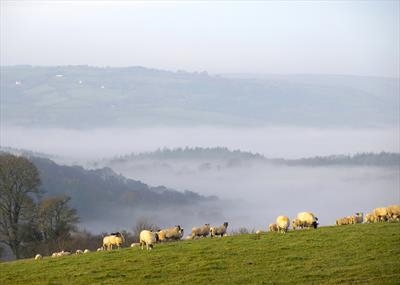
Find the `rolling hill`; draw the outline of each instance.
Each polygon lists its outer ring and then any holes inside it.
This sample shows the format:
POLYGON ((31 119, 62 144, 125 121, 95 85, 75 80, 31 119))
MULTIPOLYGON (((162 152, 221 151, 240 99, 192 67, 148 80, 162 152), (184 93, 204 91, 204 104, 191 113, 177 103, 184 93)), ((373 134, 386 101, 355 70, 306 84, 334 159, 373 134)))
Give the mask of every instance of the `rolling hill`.
POLYGON ((62 66, 46 67, 24 66, 2 66, 0 70, 1 111, 3 124, 22 126, 76 128, 83 129, 101 127, 194 126, 200 125, 255 126, 287 125, 296 126, 338 127, 368 127, 397 126, 398 121, 399 83, 398 78, 388 78, 316 75, 258 76, 220 76, 203 73, 174 72, 138 67, 114 68, 100 68, 85 66, 62 66))
POLYGON ((31 259, 0 263, 0 283, 5 284, 166 284, 206 284, 210 283, 229 284, 398 284, 400 277, 400 223, 382 223, 380 224, 362 224, 338 227, 323 227, 316 230, 290 231, 286 234, 264 233, 260 235, 248 234, 218 238, 157 244, 152 251, 141 251, 138 247, 104 252, 96 252, 80 256, 76 255, 58 258, 46 257, 39 261, 31 259))

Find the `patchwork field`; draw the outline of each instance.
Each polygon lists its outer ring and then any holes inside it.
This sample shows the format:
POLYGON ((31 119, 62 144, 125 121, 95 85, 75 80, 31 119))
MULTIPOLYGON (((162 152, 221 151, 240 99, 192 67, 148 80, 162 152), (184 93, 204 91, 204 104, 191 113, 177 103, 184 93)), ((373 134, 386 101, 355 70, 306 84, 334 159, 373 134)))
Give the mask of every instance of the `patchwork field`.
POLYGON ((0 284, 209 284, 281 284, 285 283, 298 284, 400 284, 400 223, 383 223, 379 224, 361 224, 338 227, 324 227, 314 230, 291 231, 286 234, 270 233, 237 235, 218 238, 157 244, 152 252, 136 248, 126 248, 109 252, 95 252, 83 255, 76 255, 54 258, 46 257, 42 260, 27 259, 0 264, 0 284))

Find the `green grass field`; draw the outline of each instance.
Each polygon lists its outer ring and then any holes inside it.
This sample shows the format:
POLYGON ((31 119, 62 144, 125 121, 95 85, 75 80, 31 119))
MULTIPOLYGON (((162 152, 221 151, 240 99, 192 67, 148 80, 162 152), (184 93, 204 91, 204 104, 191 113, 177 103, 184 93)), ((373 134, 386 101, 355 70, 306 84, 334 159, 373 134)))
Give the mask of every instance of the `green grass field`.
POLYGON ((83 255, 77 255, 56 258, 46 257, 42 260, 27 259, 0 264, 0 284, 154 284, 325 284, 400 284, 400 223, 383 223, 381 224, 362 224, 337 227, 324 227, 314 230, 291 231, 286 234, 264 233, 260 235, 249 234, 191 241, 173 242, 165 244, 157 244, 152 252, 136 248, 126 248, 109 252, 95 252, 83 255))

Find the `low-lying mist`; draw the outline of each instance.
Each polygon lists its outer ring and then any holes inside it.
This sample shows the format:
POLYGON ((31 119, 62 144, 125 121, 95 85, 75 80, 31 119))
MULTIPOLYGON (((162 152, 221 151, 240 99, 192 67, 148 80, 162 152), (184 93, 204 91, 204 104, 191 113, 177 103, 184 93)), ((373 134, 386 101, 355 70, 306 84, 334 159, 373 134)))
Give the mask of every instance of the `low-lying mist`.
MULTIPOLYGON (((277 165, 261 163, 244 163, 230 167, 215 167, 216 161, 168 161, 146 160, 129 164, 97 165, 100 167, 107 166, 127 177, 155 186, 161 185, 182 191, 186 189, 205 195, 216 195, 221 200, 192 206, 182 205, 176 208, 159 211, 150 211, 125 208, 112 209, 113 213, 109 220, 82 220, 82 226, 96 232, 124 229, 130 230, 137 220, 144 219, 163 227, 181 224, 185 229, 185 235, 189 233, 192 226, 200 225, 205 223, 218 224, 228 221, 230 230, 244 227, 251 229, 265 229, 279 215, 284 214, 292 218, 300 211, 312 211, 317 215, 322 225, 334 224, 336 218, 361 211, 365 213, 376 207, 400 202, 400 169, 391 167, 310 167, 277 165)), ((155 150, 166 147, 170 148, 191 146, 208 147, 224 146, 230 149, 238 149, 262 154, 268 157, 296 158, 337 154, 352 154, 362 152, 399 152, 399 135, 396 129, 326 129, 279 127, 259 128, 226 128, 208 127, 186 128, 110 129, 85 130, 47 129, 26 129, 18 127, 2 126, 0 142, 1 146, 25 149, 55 155, 55 161, 69 164, 74 163, 88 166, 90 161, 99 161, 103 158, 155 150)))
POLYGON ((363 152, 378 152, 382 151, 395 152, 400 152, 398 128, 376 129, 350 129, 279 127, 250 128, 204 127, 183 128, 174 127, 134 128, 130 129, 116 128, 83 130, 69 129, 42 129, 15 127, 2 124, 1 128, 0 145, 53 154, 74 159, 78 161, 123 155, 134 152, 152 151, 165 147, 171 148, 191 146, 206 147, 215 147, 220 146, 263 154, 267 157, 294 158, 363 152))

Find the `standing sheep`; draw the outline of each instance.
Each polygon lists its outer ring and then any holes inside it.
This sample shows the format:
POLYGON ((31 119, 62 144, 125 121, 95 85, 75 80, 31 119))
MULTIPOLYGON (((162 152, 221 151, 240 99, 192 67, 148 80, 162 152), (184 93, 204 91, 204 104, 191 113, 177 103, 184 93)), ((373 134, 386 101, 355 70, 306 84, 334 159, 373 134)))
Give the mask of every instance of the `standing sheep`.
POLYGON ((277 232, 278 231, 278 227, 276 223, 272 223, 274 224, 269 224, 269 228, 268 226, 270 232, 277 232))
POLYGON ((40 254, 36 254, 34 258, 35 260, 39 260, 43 259, 42 255, 40 254))
POLYGON ((299 212, 297 216, 297 221, 300 227, 302 228, 306 227, 307 228, 314 227, 312 228, 316 229, 318 225, 318 219, 313 213, 309 212, 299 212))
POLYGON ((145 244, 147 249, 147 250, 151 250, 156 242, 158 241, 158 233, 149 231, 150 230, 142 230, 140 233, 140 244, 142 251, 144 247, 145 244))
POLYGON ((191 233, 191 239, 194 239, 196 237, 205 237, 209 235, 210 233, 210 224, 204 224, 203 226, 197 227, 193 227, 191 233))
POLYGON ((387 220, 388 218, 388 209, 385 207, 378 207, 380 208, 375 208, 372 213, 374 217, 376 222, 382 222, 387 220))
POLYGON ((226 234, 227 229, 228 225, 228 222, 224 222, 224 224, 218 227, 211 227, 210 229, 210 233, 211 237, 218 235, 222 236, 221 237, 226 234))
POLYGON ((171 228, 165 229, 158 231, 158 238, 160 242, 162 242, 172 240, 179 240, 183 237, 183 233, 184 231, 179 225, 176 226, 171 228))
POLYGON ((115 246, 116 244, 117 248, 120 248, 123 243, 125 242, 124 238, 122 234, 118 232, 114 233, 112 233, 112 234, 103 238, 103 249, 106 250, 112 250, 114 244, 115 246))
POLYGON ((392 205, 387 207, 388 219, 391 221, 398 221, 400 218, 400 205, 392 205))
POLYGON ((287 232, 290 225, 290 222, 288 217, 286 216, 278 216, 276 220, 276 224, 278 229, 278 232, 286 233, 287 232))

